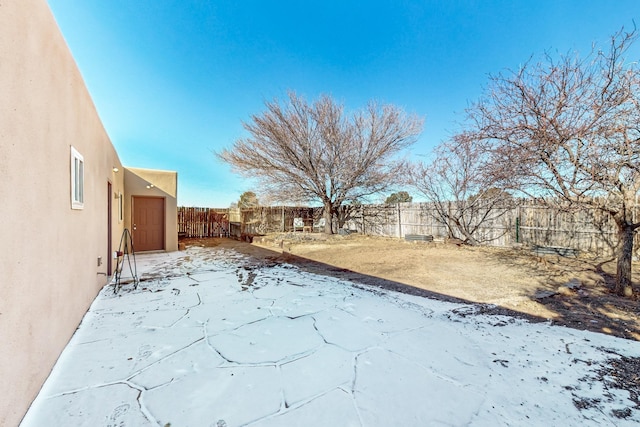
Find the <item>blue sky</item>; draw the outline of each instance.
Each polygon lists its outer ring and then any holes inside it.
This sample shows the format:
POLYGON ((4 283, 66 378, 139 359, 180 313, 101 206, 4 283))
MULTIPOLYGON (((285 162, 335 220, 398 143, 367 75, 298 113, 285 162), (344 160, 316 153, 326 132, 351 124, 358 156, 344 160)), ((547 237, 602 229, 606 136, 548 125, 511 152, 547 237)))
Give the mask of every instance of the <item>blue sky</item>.
MULTIPOLYGON (((432 148, 456 130, 468 104, 479 97, 491 74, 517 67, 535 54, 576 51, 587 54, 593 42, 606 44, 609 37, 621 28, 632 29, 634 21, 640 25, 640 0, 491 0, 405 1, 291 0, 277 1, 255 0, 47 0, 73 54, 106 129, 125 166, 177 170, 179 175, 178 205, 226 207, 246 190, 255 190, 255 184, 233 174, 228 166, 216 159, 212 152, 231 145, 238 138, 246 135, 241 122, 264 110, 264 101, 285 97, 289 89, 312 101, 321 94, 329 94, 351 110, 364 107, 370 99, 393 104, 425 118, 424 131, 410 153, 415 157, 429 154, 432 148)), ((632 48, 633 60, 640 59, 640 41, 632 48)))

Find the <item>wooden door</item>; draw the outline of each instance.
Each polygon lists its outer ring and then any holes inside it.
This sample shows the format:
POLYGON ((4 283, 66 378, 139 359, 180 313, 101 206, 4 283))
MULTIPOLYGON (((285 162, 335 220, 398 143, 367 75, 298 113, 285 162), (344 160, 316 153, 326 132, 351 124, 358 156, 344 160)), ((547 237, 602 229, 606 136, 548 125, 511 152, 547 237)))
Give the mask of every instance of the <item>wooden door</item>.
POLYGON ((164 236, 165 226, 165 202, 164 198, 148 197, 133 197, 132 206, 132 233, 133 243, 135 251, 165 250, 165 240, 164 236))

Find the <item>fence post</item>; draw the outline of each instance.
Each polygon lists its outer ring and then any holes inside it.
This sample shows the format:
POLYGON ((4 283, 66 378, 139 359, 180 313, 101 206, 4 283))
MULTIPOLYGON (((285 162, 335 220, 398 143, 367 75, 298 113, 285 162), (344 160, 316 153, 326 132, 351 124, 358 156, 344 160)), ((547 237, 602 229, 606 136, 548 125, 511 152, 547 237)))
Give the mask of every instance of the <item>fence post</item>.
POLYGON ((520 205, 518 205, 516 209, 516 218, 515 222, 516 226, 516 243, 520 243, 520 205))
POLYGON ((401 220, 402 218, 401 214, 401 210, 400 203, 397 204, 398 220, 398 237, 401 238, 402 238, 402 227, 401 220))

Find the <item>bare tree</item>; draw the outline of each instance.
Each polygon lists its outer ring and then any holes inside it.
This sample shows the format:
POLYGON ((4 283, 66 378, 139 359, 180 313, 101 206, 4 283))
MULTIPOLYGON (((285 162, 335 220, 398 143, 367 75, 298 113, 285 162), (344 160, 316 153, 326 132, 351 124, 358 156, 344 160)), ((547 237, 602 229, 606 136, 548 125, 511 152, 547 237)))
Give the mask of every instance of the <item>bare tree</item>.
POLYGON ((495 188, 496 181, 484 172, 486 167, 487 153, 484 147, 465 133, 461 133, 436 148, 433 159, 429 164, 419 163, 413 166, 410 180, 413 186, 433 204, 436 218, 446 226, 450 237, 462 237, 465 242, 475 246, 490 240, 478 234, 481 228, 489 222, 495 221, 507 212, 506 205, 513 200, 507 192, 495 188))
POLYGON ((398 158, 402 151, 414 142, 422 127, 422 120, 414 116, 407 116, 399 108, 389 105, 380 106, 372 102, 363 110, 347 116, 342 105, 337 104, 330 96, 323 96, 311 105, 291 91, 286 104, 278 101, 266 102, 266 111, 258 115, 253 115, 250 122, 244 123, 244 127, 249 133, 249 137, 237 140, 231 148, 222 151, 217 155, 244 176, 259 179, 264 192, 281 201, 296 202, 321 202, 324 208, 325 232, 333 233, 332 221, 343 202, 358 200, 384 191, 394 184, 405 170, 408 162, 398 158))
POLYGON ((616 292, 621 295, 631 293, 631 266, 634 234, 640 225, 633 213, 640 185, 640 74, 636 63, 624 61, 629 48, 638 36, 622 31, 613 36, 607 51, 594 48, 584 60, 577 55, 564 55, 557 61, 547 54, 539 63, 527 63, 517 71, 492 77, 484 98, 468 110, 476 137, 491 145, 492 157, 487 171, 504 186, 544 200, 549 204, 565 206, 570 209, 594 208, 610 215, 618 230, 616 292))

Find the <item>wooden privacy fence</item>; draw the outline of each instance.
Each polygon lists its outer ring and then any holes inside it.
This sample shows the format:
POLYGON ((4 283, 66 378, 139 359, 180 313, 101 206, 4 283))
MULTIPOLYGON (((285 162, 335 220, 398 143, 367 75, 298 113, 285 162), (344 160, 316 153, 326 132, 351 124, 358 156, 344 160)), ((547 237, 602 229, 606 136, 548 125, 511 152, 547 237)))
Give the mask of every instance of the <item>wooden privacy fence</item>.
POLYGON ((183 237, 201 238, 208 237, 218 237, 229 236, 229 209, 198 208, 194 207, 178 207, 178 236, 183 237))
MULTIPOLYGON (((474 235, 477 240, 493 246, 510 246, 517 243, 534 246, 553 246, 571 248, 601 254, 610 254, 617 244, 617 229, 612 219, 607 215, 595 209, 569 212, 558 209, 553 209, 529 200, 524 200, 509 206, 497 207, 489 220, 484 222, 474 235)), ((407 235, 432 235, 437 238, 452 237, 464 239, 463 235, 453 226, 449 227, 439 216, 433 203, 402 203, 395 205, 364 205, 353 214, 348 226, 366 234, 396 237, 403 237, 407 235)), ((640 253, 640 235, 636 232, 634 250, 635 255, 640 253)), ((483 217, 487 212, 480 209, 475 213, 477 218, 483 217)), ((637 206, 636 219, 640 211, 637 206)))
MULTIPOLYGON (((585 210, 570 212, 550 208, 530 200, 518 200, 507 206, 495 208, 495 213, 479 228, 474 236, 477 240, 493 246, 510 246, 517 243, 534 246, 556 246, 603 254, 611 253, 617 242, 616 226, 608 215, 596 210, 585 210)), ((281 206, 261 207, 247 209, 178 208, 178 227, 181 236, 196 237, 240 236, 244 234, 265 234, 273 232, 294 232, 294 218, 301 218, 306 223, 317 221, 322 215, 322 208, 281 206)), ((440 219, 433 203, 402 203, 394 205, 362 205, 353 209, 350 219, 344 224, 344 228, 367 234, 402 238, 408 235, 431 235, 437 238, 452 237, 465 239, 455 227, 450 227, 440 219)), ((634 254, 639 255, 640 235, 636 234, 634 254)), ((474 213, 478 218, 487 213, 481 209, 474 213)), ((636 208, 636 218, 639 218, 640 208, 636 208)))
POLYGON ((178 207, 178 236, 199 238, 210 237, 239 237, 243 234, 265 234, 273 232, 283 232, 294 231, 294 218, 300 218, 306 222, 311 223, 322 215, 322 208, 285 206, 265 207, 262 206, 250 209, 224 208, 178 207))
POLYGON ((300 218, 305 222, 311 223, 320 216, 322 212, 320 208, 306 207, 280 206, 262 206, 254 208, 238 210, 237 220, 241 225, 241 232, 248 234, 265 234, 275 232, 284 232, 295 231, 294 222, 294 218, 300 218))

